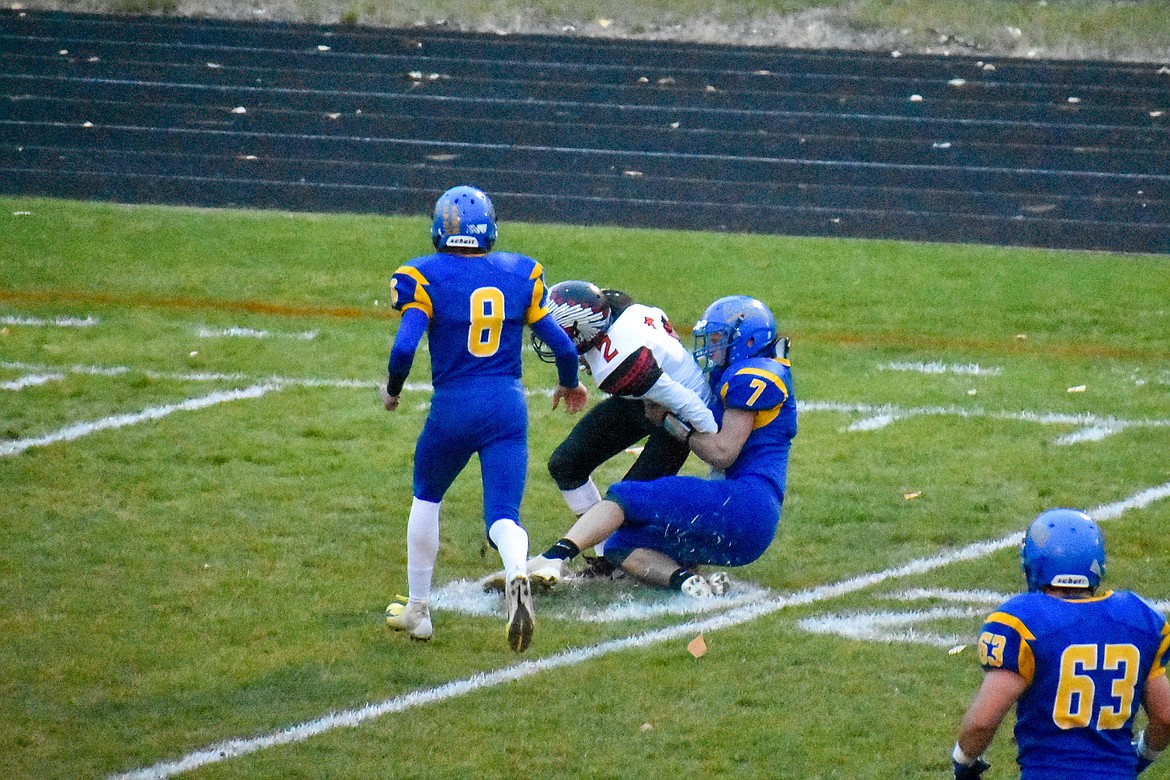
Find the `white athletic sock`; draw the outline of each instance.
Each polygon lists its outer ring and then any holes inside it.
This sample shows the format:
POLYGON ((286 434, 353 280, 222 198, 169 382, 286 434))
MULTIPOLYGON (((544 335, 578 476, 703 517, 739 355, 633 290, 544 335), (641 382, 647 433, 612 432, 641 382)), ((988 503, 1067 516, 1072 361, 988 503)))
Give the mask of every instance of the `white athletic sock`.
MULTIPOLYGON (((578 518, 591 508, 602 500, 599 489, 590 477, 583 485, 575 489, 561 492, 569 508, 578 518)), ((594 546, 595 555, 603 556, 605 540, 594 546)))
POLYGON ((430 599, 432 579, 439 548, 439 516, 440 504, 421 500, 416 497, 412 501, 407 527, 408 577, 410 601, 426 601, 430 599))
POLYGON ((515 576, 527 573, 527 563, 529 547, 529 538, 527 533, 515 520, 503 518, 494 522, 489 529, 489 537, 496 546, 501 558, 506 578, 510 579, 515 576))
POLYGON ((590 477, 584 484, 577 488, 570 490, 561 491, 565 501, 571 511, 579 517, 602 500, 599 489, 590 477))

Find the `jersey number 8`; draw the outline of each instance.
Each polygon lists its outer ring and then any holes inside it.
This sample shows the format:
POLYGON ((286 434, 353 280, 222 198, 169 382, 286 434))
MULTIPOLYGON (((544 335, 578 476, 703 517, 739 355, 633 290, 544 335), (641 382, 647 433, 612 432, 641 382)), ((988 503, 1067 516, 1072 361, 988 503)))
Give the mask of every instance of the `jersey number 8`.
POLYGON ((498 288, 484 287, 474 290, 470 297, 470 323, 468 335, 468 350, 474 357, 485 358, 494 355, 499 349, 504 318, 504 295, 498 288))

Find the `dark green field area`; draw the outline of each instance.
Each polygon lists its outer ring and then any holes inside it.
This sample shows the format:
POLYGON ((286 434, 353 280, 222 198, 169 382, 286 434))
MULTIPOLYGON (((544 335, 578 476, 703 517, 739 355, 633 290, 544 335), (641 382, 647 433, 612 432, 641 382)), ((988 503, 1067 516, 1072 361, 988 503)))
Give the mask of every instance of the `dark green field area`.
MULTIPOLYGON (((405 537, 413 445, 426 413, 428 368, 421 353, 399 413, 386 414, 376 395, 398 319, 387 305, 389 276, 400 262, 430 249, 426 219, 157 208, 0 197, 0 629, 0 748, 6 777, 99 777, 153 766, 143 777, 563 777, 932 778, 946 776, 957 722, 980 678, 970 643, 996 598, 1023 588, 1013 535, 1045 507, 1079 505, 1101 516, 1111 553, 1107 583, 1170 601, 1164 530, 1170 523, 1170 275, 1165 257, 515 224, 501 214, 500 248, 540 258, 549 282, 586 277, 663 307, 684 333, 712 299, 748 292, 770 304, 791 340, 800 421, 779 537, 763 559, 733 573, 733 599, 705 610, 664 594, 614 583, 538 597, 536 643, 523 658, 506 650, 501 606, 473 586, 498 564, 483 538, 478 475, 473 464, 444 502, 434 641, 422 646, 388 634, 380 618, 387 601, 406 590, 405 537), (709 652, 695 659, 686 644, 702 632, 709 652)), ((523 517, 537 548, 552 543, 571 520, 543 464, 574 419, 548 407, 554 371, 526 354, 532 453, 523 517)), ((1012 777, 1013 745, 1004 733, 991 752, 994 777, 1012 777)), ((603 486, 621 475, 622 462, 595 475, 603 486)))

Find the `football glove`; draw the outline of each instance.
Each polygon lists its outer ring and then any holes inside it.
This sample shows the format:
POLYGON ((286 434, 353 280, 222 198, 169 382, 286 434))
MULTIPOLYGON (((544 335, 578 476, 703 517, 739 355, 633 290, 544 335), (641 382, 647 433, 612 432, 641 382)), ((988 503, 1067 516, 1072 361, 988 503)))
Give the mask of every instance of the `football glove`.
POLYGON ((976 758, 974 763, 970 765, 965 765, 953 760, 952 759, 955 780, 977 780, 990 768, 990 764, 981 758, 976 758))
POLYGON ((1158 757, 1162 751, 1153 751, 1146 747, 1145 742, 1145 733, 1143 730, 1132 743, 1133 748, 1137 758, 1136 770, 1139 775, 1149 767, 1158 757))

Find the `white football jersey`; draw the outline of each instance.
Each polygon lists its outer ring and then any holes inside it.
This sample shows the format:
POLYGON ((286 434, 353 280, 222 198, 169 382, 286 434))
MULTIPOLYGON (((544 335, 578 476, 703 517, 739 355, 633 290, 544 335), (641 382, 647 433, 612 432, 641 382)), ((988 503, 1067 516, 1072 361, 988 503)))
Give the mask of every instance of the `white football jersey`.
POLYGON ((647 399, 663 405, 699 432, 712 433, 718 430, 711 412, 707 407, 712 391, 692 355, 681 342, 661 309, 640 304, 632 304, 611 324, 597 345, 586 352, 582 357, 599 388, 609 394, 647 399))

